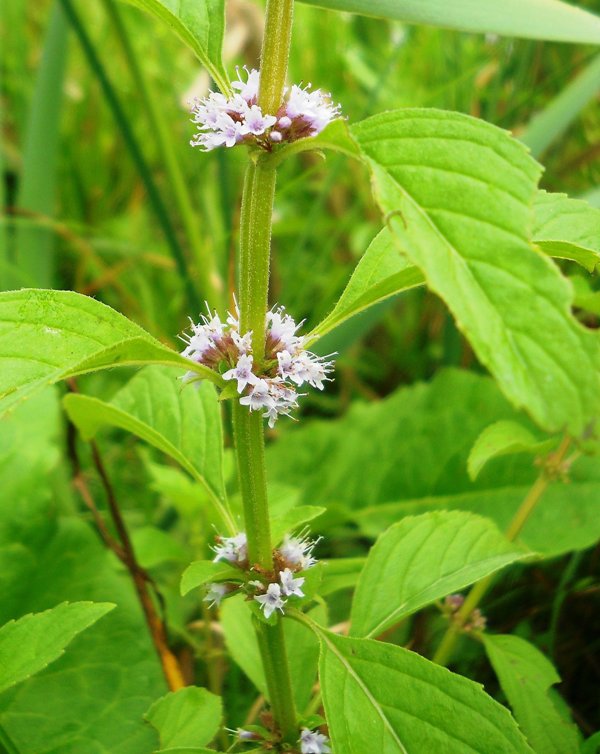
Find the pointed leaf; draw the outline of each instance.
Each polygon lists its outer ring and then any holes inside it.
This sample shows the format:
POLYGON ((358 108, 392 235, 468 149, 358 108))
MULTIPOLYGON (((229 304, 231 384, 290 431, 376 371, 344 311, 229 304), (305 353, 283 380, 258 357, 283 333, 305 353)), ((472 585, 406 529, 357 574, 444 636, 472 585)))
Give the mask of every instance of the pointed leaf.
POLYGON ((109 402, 78 394, 65 395, 63 404, 71 420, 87 440, 93 438, 102 427, 113 426, 129 431, 173 458, 196 480, 204 486, 230 529, 235 530, 235 524, 227 508, 222 469, 222 433, 219 407, 213 386, 207 383, 197 386, 183 386, 170 369, 154 366, 141 370, 109 402))
POLYGON ((227 92, 230 88, 227 73, 223 65, 221 57, 225 27, 225 5, 224 0, 157 0, 125 0, 130 4, 144 10, 159 20, 170 29, 194 52, 223 92, 227 92))
POLYGON ((0 359, 2 366, 0 373, 0 415, 41 388, 72 376, 120 365, 135 365, 158 363, 196 372, 203 377, 220 384, 221 378, 214 372, 194 363, 161 344, 141 328, 117 312, 92 298, 68 291, 24 289, 0 293, 0 359))
POLYGON ((600 56, 597 56, 568 84, 537 114, 533 118, 519 138, 524 143, 530 148, 533 156, 537 158, 547 150, 553 143, 557 141, 575 120, 579 117, 582 110, 597 94, 600 89, 600 56))
POLYGON ((400 647, 367 639, 351 639, 319 630, 321 641, 320 679, 325 710, 335 754, 364 754, 371 751, 383 754, 408 754, 412 752, 450 752, 457 754, 531 754, 531 750, 507 710, 486 694, 481 686, 400 647))
POLYGON ((61 656, 68 645, 76 636, 113 609, 115 605, 108 603, 79 602, 71 603, 66 602, 42 613, 28 614, 16 621, 11 621, 0 628, 0 692, 23 681, 43 669, 61 656))
POLYGON ((396 19, 410 23, 426 24, 465 31, 496 33, 500 35, 581 43, 600 44, 600 18, 584 10, 558 0, 506 0, 501 4, 492 0, 396 0, 300 0, 303 2, 325 8, 377 17, 396 19))
POLYGON ((540 426, 552 433, 566 429, 577 435, 600 410, 599 344, 594 334, 582 327, 571 314, 572 290, 553 263, 534 251, 529 244, 530 208, 540 171, 521 144, 500 129, 465 115, 426 109, 408 109, 377 115, 356 125, 352 131, 372 168, 375 194, 389 225, 409 259, 423 271, 429 287, 444 300, 482 363, 490 370, 504 392, 517 407, 525 407, 540 426))
POLYGON ((579 750, 579 739, 576 727, 564 718, 549 696, 549 689, 561 680, 552 664, 535 646, 517 636, 507 635, 491 635, 483 634, 483 640, 486 651, 519 724, 536 754, 577 754, 579 750))
POLYGON ((572 199, 565 195, 538 191, 534 206, 534 220, 533 241, 546 254, 555 257, 573 260, 592 273, 600 261, 600 210, 581 200, 572 199))
POLYGON ((243 576, 243 572, 224 562, 217 562, 206 560, 192 562, 186 569, 181 578, 180 590, 182 595, 185 595, 193 589, 211 582, 230 581, 228 580, 241 581, 243 576))
POLYGON ((223 713, 221 698, 203 688, 189 686, 166 695, 154 703, 144 716, 159 733, 161 747, 168 747, 167 750, 174 747, 200 747, 209 743, 214 738, 220 727, 223 713))
POLYGON ((472 480, 476 479, 480 472, 489 460, 504 455, 516 453, 527 453, 539 455, 549 452, 556 443, 552 438, 544 440, 538 439, 525 427, 519 422, 507 420, 502 420, 490 425, 480 434, 472 448, 467 461, 469 475, 472 480))
POLYGON ((402 254, 398 243, 386 227, 372 241, 357 266, 340 298, 331 312, 307 337, 307 343, 313 342, 356 314, 387 298, 424 283, 424 277, 421 271, 402 254))
POLYGON ((441 511, 403 519, 381 535, 370 552, 358 583, 351 614, 352 634, 356 636, 375 637, 408 615, 432 602, 469 585, 515 561, 526 557, 527 553, 508 541, 489 520, 468 513, 441 511))

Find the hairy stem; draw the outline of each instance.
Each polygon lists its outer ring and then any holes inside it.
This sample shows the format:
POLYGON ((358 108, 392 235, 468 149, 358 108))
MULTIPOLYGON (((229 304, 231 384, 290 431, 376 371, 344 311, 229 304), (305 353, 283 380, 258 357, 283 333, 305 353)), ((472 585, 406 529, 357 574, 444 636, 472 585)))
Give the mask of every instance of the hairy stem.
MULTIPOLYGON (((239 297, 241 332, 252 331, 252 347, 255 361, 259 366, 265 355, 265 324, 268 305, 269 273, 272 217, 277 168, 264 156, 250 158, 245 177, 242 200, 240 227, 239 297)), ((236 403, 233 409, 233 424, 250 564, 271 570, 273 565, 264 453, 264 430, 262 415, 236 403)), ((268 0, 265 35, 263 42, 259 91, 259 103, 265 112, 276 113, 282 101, 289 54, 293 4, 292 0, 268 0)), ((282 624, 268 625, 254 620, 272 710, 284 742, 291 744, 297 740, 296 714, 282 624)))
MULTIPOLYGON (((571 443, 571 437, 565 436, 557 450, 548 457, 539 475, 524 499, 508 527, 505 536, 509 541, 513 541, 518 537, 545 492, 560 470, 571 443)), ((441 665, 447 665, 451 658, 456 644, 464 626, 485 595, 493 584, 495 575, 491 574, 474 585, 460 608, 454 616, 436 652, 433 657, 433 661, 441 665)))

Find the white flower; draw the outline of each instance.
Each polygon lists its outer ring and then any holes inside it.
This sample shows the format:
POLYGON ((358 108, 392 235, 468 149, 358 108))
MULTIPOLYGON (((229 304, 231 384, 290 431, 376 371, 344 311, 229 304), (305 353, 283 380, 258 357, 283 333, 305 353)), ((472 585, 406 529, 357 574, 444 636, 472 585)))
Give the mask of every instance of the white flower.
POLYGON ((261 108, 257 105, 252 105, 245 114, 240 133, 245 134, 261 135, 269 128, 274 125, 277 120, 275 116, 269 115, 263 115, 261 108))
POLYGON ((248 103, 255 101, 258 97, 259 77, 259 71, 255 69, 248 70, 245 66, 244 68, 247 75, 247 81, 242 81, 239 67, 237 70, 238 76, 238 80, 232 82, 232 87, 238 91, 240 96, 248 103))
POLYGON ((247 548, 247 538, 245 533, 242 532, 232 537, 223 537, 219 538, 219 544, 213 549, 216 554, 213 560, 217 562, 221 560, 225 560, 232 563, 242 563, 246 561, 248 557, 247 548))
POLYGON ((295 335, 296 331, 300 328, 303 322, 296 324, 292 317, 284 313, 283 307, 267 312, 267 333, 274 345, 278 346, 292 353, 301 343, 303 340, 295 335))
POLYGON ((312 555, 314 548, 319 540, 311 540, 305 534, 295 537, 286 535, 282 544, 279 548, 279 553, 285 562, 296 570, 304 570, 313 566, 317 561, 312 555))
POLYGON ((220 583, 212 583, 207 585, 207 594, 202 600, 209 603, 209 607, 218 606, 220 605, 224 597, 229 590, 226 584, 220 583))
POLYGON ((271 395, 269 383, 263 379, 257 379, 256 383, 251 388, 249 395, 240 398, 240 404, 248 406, 251 411, 255 411, 265 408, 268 410, 275 405, 275 401, 271 395))
POLYGON ((252 371, 253 357, 250 355, 242 354, 239 358, 236 367, 227 371, 223 375, 223 379, 228 380, 237 380, 237 390, 241 394, 248 384, 252 385, 256 385, 259 379, 252 371))
POLYGON ((301 119, 307 123, 311 129, 313 135, 320 133, 329 123, 340 115, 340 106, 332 104, 330 96, 319 89, 310 92, 311 84, 304 88, 295 85, 291 87, 286 105, 286 114, 292 120, 301 119))
POLYGON ((278 609, 283 613, 283 608, 287 601, 281 598, 281 587, 275 583, 271 583, 268 588, 266 594, 262 595, 257 595, 253 598, 261 604, 264 614, 267 619, 271 616, 274 611, 278 609))
POLYGON ((326 736, 316 731, 312 731, 306 728, 302 728, 300 740, 302 754, 330 754, 331 750, 327 744, 329 740, 326 736))
POLYGON ((301 588, 305 581, 305 578, 294 578, 294 573, 289 568, 285 568, 280 574, 281 587, 284 595, 289 597, 290 596, 304 597, 304 593, 302 592, 301 588))

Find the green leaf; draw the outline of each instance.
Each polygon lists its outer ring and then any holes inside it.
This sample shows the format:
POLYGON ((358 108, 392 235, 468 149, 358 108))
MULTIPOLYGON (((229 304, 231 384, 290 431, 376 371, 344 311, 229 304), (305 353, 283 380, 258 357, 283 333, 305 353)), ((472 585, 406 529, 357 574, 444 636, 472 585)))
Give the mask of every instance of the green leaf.
POLYGON ((551 256, 572 260, 578 263, 590 272, 594 271, 600 261, 600 210, 581 200, 572 199, 565 195, 538 191, 534 206, 534 222, 533 241, 545 253, 551 256))
POLYGON ((597 732, 583 742, 580 750, 580 754, 598 754, 600 751, 600 732, 597 732))
POLYGON ((161 344, 141 328, 120 314, 96 300, 73 292, 25 289, 0 293, 0 357, 2 364, 0 375, 0 415, 41 388, 72 376, 120 365, 135 365, 158 363, 196 372, 201 376, 218 384, 222 382, 217 374, 188 360, 161 344))
MULTIPOLYGON (((241 595, 227 599, 221 607, 220 617, 227 647, 232 658, 259 690, 268 700, 268 693, 250 608, 241 595)), ((319 650, 317 638, 298 623, 286 619, 283 624, 293 689, 298 709, 304 709, 309 700, 316 677, 319 650)), ((326 619, 324 608, 319 605, 308 613, 317 623, 324 623, 326 619)))
POLYGON ((150 569, 165 563, 187 561, 189 557, 186 548, 170 533, 153 526, 142 526, 131 531, 131 538, 137 561, 143 568, 150 569))
POLYGON ((392 230, 409 260, 421 268, 429 287, 443 299, 452 311, 458 326, 471 343, 480 361, 489 369, 509 399, 518 407, 525 407, 539 425, 551 433, 566 429, 577 436, 600 410, 599 344, 594 334, 580 325, 571 314, 572 290, 553 263, 534 251, 529 244, 530 206, 536 194, 540 169, 520 143, 498 128, 465 115, 426 109, 408 109, 376 115, 354 126, 353 133, 372 169, 375 194, 392 230))
POLYGON ((468 513, 439 511, 416 517, 408 517, 391 527, 381 535, 370 552, 359 580, 352 606, 351 623, 353 635, 373 638, 415 611, 451 593, 456 592, 515 561, 526 557, 527 553, 506 540, 493 523, 483 518, 468 513))
POLYGON ((315 341, 354 315, 383 300, 406 290, 424 284, 424 277, 420 270, 408 261, 401 252, 397 242, 388 229, 384 228, 373 240, 358 264, 340 298, 331 312, 307 337, 308 344, 315 341))
POLYGON ((273 517, 271 520, 271 537, 274 545, 279 544, 283 539, 285 534, 292 533, 298 530, 302 525, 314 520, 326 512, 326 507, 304 505, 293 508, 280 516, 273 517))
MULTIPOLYGON (((295 486, 300 491, 300 502, 327 506, 333 503, 360 527, 361 533, 374 537, 404 516, 420 514, 432 510, 466 510, 492 519, 501 531, 505 531, 540 472, 529 455, 501 456, 483 470, 474 483, 467 474, 467 460, 472 447, 484 428, 500 420, 527 422, 509 404, 490 378, 460 370, 441 370, 431 382, 400 389, 385 399, 368 404, 356 402, 340 420, 305 420, 301 426, 291 428, 266 450, 270 479, 295 486)), ((549 557, 592 546, 600 537, 598 502, 600 495, 600 468, 595 458, 581 458, 573 464, 568 485, 557 481, 550 485, 519 536, 519 541, 531 550, 549 557)))
POLYGON ((321 642, 320 677, 323 699, 334 751, 345 754, 364 754, 370 750, 384 754, 407 754, 411 752, 451 752, 455 754, 491 754, 532 753, 507 710, 486 694, 481 686, 400 647, 367 639, 346 638, 319 630, 321 642))
POLYGON ((9 612, 13 615, 42 611, 62 600, 111 600, 119 607, 78 636, 66 653, 47 670, 3 693, 0 708, 0 723, 20 754, 114 754, 117 750, 131 754, 147 754, 155 750, 157 740, 153 731, 143 720, 143 714, 155 699, 166 690, 160 667, 129 578, 87 525, 73 518, 64 517, 57 521, 50 508, 46 514, 53 527, 40 543, 34 535, 27 543, 27 559, 22 562, 20 576, 27 587, 7 601, 4 591, 0 607, 1 620, 9 612))
POLYGON ((75 393, 65 396, 63 403, 69 417, 86 439, 92 439, 102 427, 111 426, 126 430, 154 446, 172 458, 206 489, 228 528, 234 533, 236 526, 227 505, 222 472, 222 435, 220 411, 214 388, 209 383, 184 387, 171 371, 165 367, 151 366, 140 371, 108 402, 75 393))
POLYGON ((193 589, 211 582, 228 581, 239 581, 243 580, 243 572, 233 567, 227 563, 204 560, 200 560, 192 563, 186 568, 181 578, 180 590, 182 595, 185 595, 193 589))
POLYGON ((144 716, 159 733, 161 747, 165 747, 167 751, 174 747, 201 747, 209 743, 216 735, 220 727, 223 713, 221 698, 203 688, 188 686, 175 692, 171 692, 155 702, 144 716))
POLYGON ((553 439, 539 440, 528 429, 518 422, 507 420, 501 420, 489 426, 480 434, 472 448, 467 461, 469 475, 474 481, 483 468, 491 459, 501 456, 516 453, 527 453, 537 455, 549 452, 556 443, 553 439))
POLYGON ((359 557, 355 558, 342 558, 331 560, 322 561, 323 565, 323 577, 319 592, 321 596, 326 596, 340 590, 354 587, 357 583, 366 561, 365 557, 359 557))
POLYGON ((0 692, 19 683, 43 669, 63 655, 65 649, 76 636, 114 608, 115 604, 103 603, 77 602, 75 603, 64 603, 44 612, 26 615, 16 621, 11 621, 0 628, 0 692))
POLYGON ((491 635, 483 634, 483 640, 486 652, 520 726, 536 754, 577 754, 579 750, 579 739, 576 727, 564 719, 548 694, 549 688, 561 680, 550 661, 533 645, 517 636, 507 635, 491 635))
POLYGON ((345 119, 340 118, 333 121, 322 130, 317 136, 308 137, 282 146, 272 155, 271 159, 274 164, 278 165, 285 159, 290 156, 301 152, 328 149, 342 153, 349 157, 360 158, 360 152, 356 143, 352 137, 345 119))
POLYGON ((600 89, 600 55, 585 68, 539 113, 533 118, 525 130, 520 136, 520 140, 530 148, 533 156, 537 158, 546 151, 549 146, 559 139, 575 119, 579 117, 581 111, 596 95, 600 89))
MULTIPOLYGON (((60 125, 62 112, 66 65, 68 50, 68 22, 59 3, 55 3, 51 6, 41 59, 38 65, 34 91, 31 97, 22 153, 22 163, 16 204, 21 210, 36 216, 54 217, 57 201, 56 197, 57 171, 60 150, 60 125)), ((53 286, 55 280, 55 239, 53 231, 47 227, 34 226, 16 227, 13 242, 16 251, 15 264, 22 279, 29 285, 53 286)))
POLYGON ((558 0, 507 0, 501 4, 491 0, 387 0, 300 0, 305 3, 325 8, 377 17, 395 19, 411 23, 424 24, 477 33, 486 32, 509 36, 579 43, 600 44, 600 19, 591 13, 558 0))
POLYGON ((191 49, 206 68, 224 94, 230 92, 229 78, 222 62, 222 50, 225 27, 225 4, 223 0, 156 0, 125 0, 130 4, 140 8, 156 18, 169 28, 191 49))

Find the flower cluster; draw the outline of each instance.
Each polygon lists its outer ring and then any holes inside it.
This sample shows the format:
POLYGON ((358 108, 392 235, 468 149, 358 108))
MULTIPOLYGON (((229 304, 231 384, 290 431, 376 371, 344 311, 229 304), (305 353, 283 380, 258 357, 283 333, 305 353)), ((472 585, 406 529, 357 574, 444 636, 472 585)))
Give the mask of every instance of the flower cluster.
MULTIPOLYGON (((199 324, 191 323, 191 334, 183 336, 187 345, 182 353, 185 357, 220 372, 225 381, 236 381, 240 404, 247 406, 250 411, 264 411, 263 416, 269 419, 269 426, 273 427, 280 414, 288 415, 297 405, 298 394, 297 389, 305 383, 322 391, 333 365, 331 362, 317 356, 304 348, 305 338, 296 334, 302 323, 298 324, 281 307, 268 312, 266 318, 266 336, 265 355, 258 366, 252 353, 252 333, 239 334, 239 318, 230 314, 223 323, 217 314, 202 317, 199 324)), ((196 378, 194 372, 188 372, 183 379, 188 380, 196 378)))
MULTIPOLYGON (((485 616, 479 608, 475 608, 471 613, 467 621, 462 626, 462 630, 466 632, 480 632, 485 630, 487 624, 487 620, 485 616)), ((464 603, 464 596, 460 594, 453 594, 447 596, 444 601, 443 609, 450 619, 453 620, 464 603)))
MULTIPOLYGON (((297 536, 286 535, 281 545, 273 553, 274 570, 269 572, 257 568, 251 568, 248 558, 246 534, 242 532, 230 537, 217 536, 216 541, 214 562, 225 561, 245 572, 255 572, 261 577, 248 581, 245 586, 246 595, 258 602, 267 620, 278 609, 282 614, 288 599, 293 597, 302 598, 306 595, 301 591, 306 578, 297 574, 310 568, 318 562, 312 553, 318 541, 310 539, 305 531, 297 536)), ((204 601, 208 602, 210 607, 219 606, 227 595, 241 588, 241 584, 235 584, 227 582, 207 583, 207 592, 204 601)))
POLYGON ((270 152, 275 144, 293 141, 318 134, 333 120, 340 116, 340 107, 332 103, 329 95, 318 89, 312 90, 311 83, 304 87, 295 85, 285 90, 283 102, 275 114, 264 114, 258 104, 259 70, 246 70, 246 81, 242 79, 238 68, 238 79, 231 84, 235 92, 230 98, 218 92, 211 92, 206 98, 194 100, 191 110, 194 123, 198 124, 198 132, 191 141, 192 146, 201 146, 206 152, 221 146, 232 147, 241 143, 254 144, 270 152))
POLYGON ((250 583, 259 592, 253 596, 260 605, 267 620, 277 609, 282 613, 289 597, 305 597, 302 588, 305 581, 305 577, 296 577, 297 573, 304 571, 316 564, 317 560, 313 556, 313 550, 319 540, 310 540, 305 532, 298 536, 292 536, 286 535, 282 544, 274 553, 275 570, 268 586, 258 580, 250 583))

